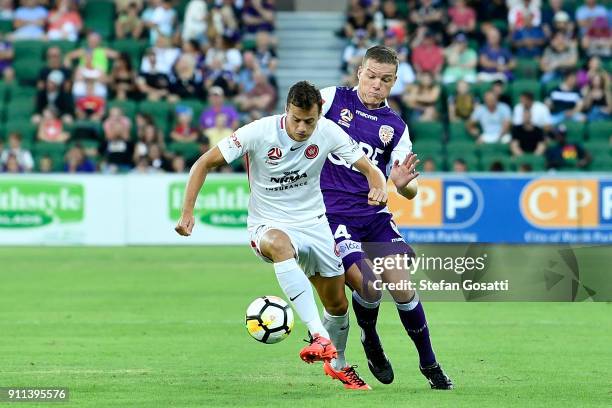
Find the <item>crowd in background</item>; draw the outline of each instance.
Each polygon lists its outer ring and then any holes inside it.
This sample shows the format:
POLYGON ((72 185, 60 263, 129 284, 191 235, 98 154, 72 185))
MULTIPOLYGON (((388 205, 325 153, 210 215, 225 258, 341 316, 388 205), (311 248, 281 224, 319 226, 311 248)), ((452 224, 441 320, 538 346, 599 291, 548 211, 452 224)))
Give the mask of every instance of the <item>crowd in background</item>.
MULTIPOLYGON (((568 127, 572 130, 581 124, 603 122, 597 129, 607 129, 607 154, 612 143, 612 95, 610 72, 612 53, 612 9, 595 0, 578 1, 550 0, 497 0, 479 1, 457 0, 351 0, 345 25, 338 34, 348 40, 342 58, 346 85, 356 85, 356 72, 368 47, 377 43, 394 48, 400 57, 398 79, 387 102, 410 123, 409 129, 427 129, 424 124, 439 121, 470 136, 474 151, 489 151, 479 147, 486 144, 504 144, 509 156, 519 157, 526 154, 543 157, 547 168, 587 168, 591 162, 591 155, 579 140, 567 140, 568 127)), ((465 157, 460 157, 451 150, 462 145, 450 135, 446 145, 449 155, 454 157, 447 169, 454 171, 479 170, 465 157)), ((493 161, 479 169, 497 171, 505 168, 503 162, 493 161)), ((425 163, 428 170, 436 170, 436 158, 433 153, 425 163)), ((416 152, 422 144, 417 131, 412 131, 416 152)), ((519 166, 517 170, 528 171, 531 166, 519 166)), ((468 149, 466 156, 472 156, 468 149)))
MULTIPOLYGON (((6 30, 0 39, 0 69, 2 77, 2 93, 7 89, 6 115, 0 140, 0 169, 5 172, 55 171, 78 172, 184 172, 200 154, 231 133, 241 124, 271 113, 275 108, 277 99, 275 37, 275 5, 273 0, 96 0, 0 0, 0 22, 6 30), (29 79, 17 63, 32 56, 15 55, 26 46, 42 52, 38 71, 29 79), (34 107, 32 114, 19 124, 13 113, 22 100, 25 108, 34 107)), ((221 171, 235 170, 228 166, 221 171)))

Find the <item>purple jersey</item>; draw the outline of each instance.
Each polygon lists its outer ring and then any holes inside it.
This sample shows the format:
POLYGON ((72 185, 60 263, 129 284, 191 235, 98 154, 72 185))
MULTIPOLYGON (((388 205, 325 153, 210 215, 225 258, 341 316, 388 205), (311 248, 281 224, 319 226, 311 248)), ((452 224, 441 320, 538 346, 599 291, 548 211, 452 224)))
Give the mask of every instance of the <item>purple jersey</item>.
MULTIPOLYGON (((358 142, 367 156, 384 174, 388 174, 391 164, 396 160, 403 161, 405 157, 412 149, 407 127, 403 120, 387 105, 374 109, 367 109, 359 98, 356 89, 341 87, 329 87, 321 91, 324 102, 323 109, 324 116, 340 126, 351 138, 358 142)), ((367 179, 360 173, 337 156, 330 154, 323 168, 320 181, 321 188, 328 215, 368 216, 380 212, 388 212, 387 208, 367 205, 367 197, 369 190, 367 179)))

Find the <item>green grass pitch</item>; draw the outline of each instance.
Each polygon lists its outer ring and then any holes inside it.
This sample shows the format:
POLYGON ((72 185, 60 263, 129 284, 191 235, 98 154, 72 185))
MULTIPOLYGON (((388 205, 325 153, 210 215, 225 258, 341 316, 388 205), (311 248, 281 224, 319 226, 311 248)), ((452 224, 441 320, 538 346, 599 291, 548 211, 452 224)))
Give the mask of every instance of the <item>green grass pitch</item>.
MULTIPOLYGON (((381 307, 380 330, 386 351, 394 365, 397 380, 387 387, 376 382, 367 369, 353 316, 347 355, 373 387, 371 392, 347 391, 323 374, 321 365, 306 366, 297 356, 306 332, 299 322, 291 336, 279 345, 264 345, 251 340, 244 327, 243 316, 247 304, 258 295, 280 294, 271 266, 256 259, 247 247, 133 247, 121 248, 0 248, 0 386, 69 386, 72 400, 63 406, 84 407, 212 407, 216 406, 367 407, 460 407, 491 406, 502 407, 607 406, 612 400, 612 305, 602 303, 425 303, 436 353, 457 386, 453 392, 431 391, 418 370, 416 353, 399 322, 393 304, 385 303, 381 307)), ((18 404, 39 407, 44 404, 18 404)))

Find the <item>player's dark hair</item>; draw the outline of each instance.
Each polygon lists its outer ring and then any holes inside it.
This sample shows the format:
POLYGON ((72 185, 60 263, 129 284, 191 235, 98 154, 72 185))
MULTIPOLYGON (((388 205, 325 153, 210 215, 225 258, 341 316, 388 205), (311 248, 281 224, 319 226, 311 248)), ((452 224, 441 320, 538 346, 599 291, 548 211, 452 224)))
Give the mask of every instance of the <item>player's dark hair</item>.
POLYGON ((312 108, 312 106, 316 104, 321 112, 323 103, 320 92, 314 85, 307 81, 299 81, 291 87, 287 96, 287 108, 291 104, 301 109, 308 110, 312 108))
POLYGON ((377 45, 368 49, 363 59, 363 65, 365 65, 368 59, 372 59, 378 63, 387 64, 392 64, 397 68, 399 64, 399 59, 396 51, 389 47, 382 45, 377 45))

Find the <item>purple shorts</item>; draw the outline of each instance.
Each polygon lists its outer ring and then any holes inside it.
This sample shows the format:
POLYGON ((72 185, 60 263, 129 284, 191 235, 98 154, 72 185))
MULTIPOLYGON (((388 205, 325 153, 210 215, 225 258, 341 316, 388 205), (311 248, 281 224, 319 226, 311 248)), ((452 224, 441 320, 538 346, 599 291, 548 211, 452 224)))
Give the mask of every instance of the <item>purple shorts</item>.
POLYGON ((404 241, 395 224, 390 213, 378 213, 373 216, 363 217, 350 217, 333 215, 328 213, 327 218, 335 240, 337 249, 341 257, 345 270, 355 263, 359 264, 363 259, 381 257, 398 254, 414 254, 412 248, 404 241))

